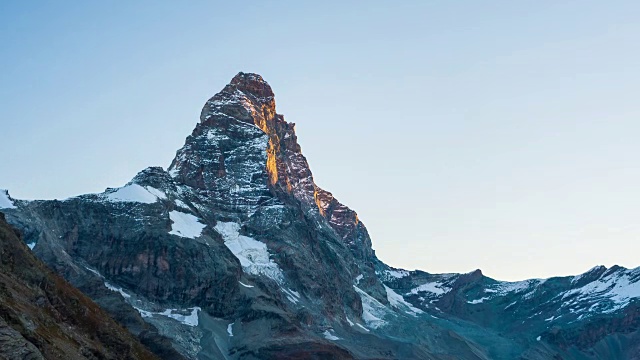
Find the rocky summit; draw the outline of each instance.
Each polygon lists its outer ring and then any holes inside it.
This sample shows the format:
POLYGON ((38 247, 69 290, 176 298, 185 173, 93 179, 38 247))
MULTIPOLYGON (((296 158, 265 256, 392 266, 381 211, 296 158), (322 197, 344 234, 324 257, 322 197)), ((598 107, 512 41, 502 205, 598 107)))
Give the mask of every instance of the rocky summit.
POLYGON ((62 200, 28 201, 13 199, 7 191, 0 191, 0 209, 39 259, 91 298, 160 357, 168 359, 466 359, 640 359, 640 269, 597 267, 579 276, 504 282, 485 277, 479 270, 465 274, 435 274, 391 268, 376 257, 366 228, 355 212, 337 200, 331 193, 318 187, 298 143, 294 126, 276 112, 275 97, 270 85, 257 74, 240 73, 204 104, 199 121, 166 171, 158 166, 144 169, 124 186, 62 200))

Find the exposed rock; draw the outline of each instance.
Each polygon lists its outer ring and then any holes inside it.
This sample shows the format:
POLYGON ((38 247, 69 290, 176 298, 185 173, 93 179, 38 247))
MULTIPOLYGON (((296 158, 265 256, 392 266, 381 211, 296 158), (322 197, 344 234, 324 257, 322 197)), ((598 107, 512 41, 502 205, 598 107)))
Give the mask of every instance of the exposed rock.
POLYGON ((0 212, 0 359, 52 359, 56 358, 77 359, 155 359, 156 357, 123 328, 108 316, 100 307, 37 260, 15 232, 5 221, 4 215, 0 212))
POLYGON ((640 270, 596 268, 582 276, 508 283, 487 278, 478 270, 468 274, 435 274, 391 268, 376 258, 367 229, 354 212, 316 184, 298 143, 294 126, 276 112, 273 89, 257 74, 238 73, 224 89, 206 102, 197 125, 166 171, 158 166, 142 170, 129 184, 97 194, 83 195, 61 201, 22 201, 3 197, 9 221, 24 232, 26 243, 35 244, 34 253, 111 313, 117 320, 164 358, 176 358, 176 351, 191 359, 296 359, 309 358, 346 359, 583 359, 595 354, 632 354, 637 351, 637 312, 631 310, 640 294, 640 270), (171 348, 163 336, 171 337, 171 348))

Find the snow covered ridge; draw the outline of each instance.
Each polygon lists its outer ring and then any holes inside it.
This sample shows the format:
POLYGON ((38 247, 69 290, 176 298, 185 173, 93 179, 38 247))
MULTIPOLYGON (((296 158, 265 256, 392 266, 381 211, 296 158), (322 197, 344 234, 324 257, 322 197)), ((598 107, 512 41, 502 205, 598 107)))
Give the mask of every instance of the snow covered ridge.
POLYGON ((478 299, 474 300, 470 303, 474 304, 482 302, 498 296, 504 296, 511 293, 520 293, 523 299, 528 299, 532 297, 540 285, 545 283, 547 279, 531 279, 529 280, 510 282, 502 281, 488 287, 483 291, 489 295, 481 301, 478 299))
POLYGON ((167 198, 165 193, 159 190, 149 186, 144 187, 135 183, 131 183, 119 188, 106 192, 102 195, 105 200, 112 202, 134 202, 150 204, 154 203, 160 199, 164 200, 167 198))
POLYGON ((8 193, 8 190, 4 189, 0 189, 0 209, 15 209, 16 207, 13 202, 8 193))
POLYGON ((571 281, 572 284, 577 283, 582 279, 593 275, 598 273, 599 272, 603 272, 607 270, 606 266, 600 265, 599 265, 592 268, 586 272, 582 274, 573 277, 571 281))
POLYGON ((390 276, 396 278, 401 278, 405 277, 409 275, 409 272, 405 270, 388 270, 384 271, 390 276))
POLYGON ((240 262, 244 272, 255 275, 264 275, 274 280, 279 283, 283 283, 284 279, 283 273, 279 267, 270 257, 266 244, 250 237, 239 234, 240 224, 232 222, 223 222, 219 221, 214 228, 223 237, 225 245, 236 257, 240 262))
POLYGON ((174 210, 169 213, 169 217, 172 222, 172 228, 169 234, 176 235, 181 237, 194 239, 202 235, 202 230, 207 226, 201 223, 197 217, 193 215, 174 210))
POLYGON ((515 301, 506 307, 509 308, 524 300, 532 299, 545 290, 545 284, 550 283, 552 287, 559 282, 566 286, 564 291, 560 291, 548 302, 546 306, 552 305, 556 308, 557 314, 544 320, 550 322, 562 318, 580 320, 595 315, 608 314, 624 309, 633 301, 640 298, 640 267, 635 269, 628 269, 616 266, 609 269, 603 266, 597 266, 583 274, 567 278, 535 279, 513 282, 497 282, 486 287, 482 294, 476 296, 477 298, 467 300, 468 304, 475 305, 501 298, 507 295, 516 296, 515 301))
MULTIPOLYGON (((479 293, 474 293, 465 300, 471 306, 479 306, 502 299, 506 296, 513 297, 513 301, 505 309, 540 296, 545 296, 549 288, 553 289, 556 295, 545 303, 547 307, 552 306, 557 313, 544 321, 551 322, 561 318, 567 321, 578 321, 592 316, 619 312, 635 301, 640 302, 640 267, 631 270, 616 266, 609 269, 603 266, 597 266, 584 273, 576 276, 545 279, 532 279, 512 282, 491 280, 481 288, 479 293)), ((405 296, 415 296, 424 306, 436 302, 446 294, 452 291, 455 283, 461 274, 431 274, 424 283, 417 282, 411 290, 406 292, 405 296)), ((387 290, 387 297, 392 307, 411 315, 417 314, 412 305, 404 301, 404 297, 385 286, 387 290)), ((403 270, 391 268, 377 273, 383 281, 393 282, 413 274, 403 270)), ((541 309, 534 308, 531 314, 539 315, 541 309)))
POLYGON ((377 274, 379 278, 384 281, 392 281, 396 280, 401 279, 410 275, 410 272, 406 270, 389 268, 389 269, 382 271, 376 271, 376 276, 377 274))
POLYGON ((447 283, 446 281, 437 281, 433 282, 428 282, 421 285, 417 287, 412 289, 407 295, 412 294, 417 294, 423 292, 431 293, 435 295, 442 295, 451 291, 451 287, 447 283))
POLYGON ((640 298, 640 267, 635 269, 629 270, 624 268, 610 269, 601 274, 599 278, 580 287, 565 292, 562 297, 563 303, 561 307, 572 307, 580 303, 589 301, 593 302, 596 301, 587 311, 593 312, 606 313, 614 312, 625 307, 634 299, 640 298))

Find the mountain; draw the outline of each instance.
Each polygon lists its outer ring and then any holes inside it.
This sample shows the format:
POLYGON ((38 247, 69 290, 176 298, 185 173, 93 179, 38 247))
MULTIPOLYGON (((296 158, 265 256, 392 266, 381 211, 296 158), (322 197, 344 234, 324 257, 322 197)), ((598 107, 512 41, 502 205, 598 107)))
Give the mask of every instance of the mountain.
MULTIPOLYGON (((338 201, 331 193, 317 186, 296 138, 295 127, 276 112, 274 92, 258 74, 240 73, 205 104, 198 123, 166 171, 158 166, 144 169, 124 186, 62 200, 30 201, 12 199, 7 192, 0 192, 0 205, 9 222, 24 234, 24 239, 36 256, 90 297, 139 338, 147 330, 169 338, 174 349, 189 359, 640 359, 639 310, 640 270, 598 267, 580 276, 503 283, 484 276, 479 270, 466 274, 435 274, 391 268, 376 258, 367 229, 354 211, 338 201)), ((165 348, 153 351, 169 359, 165 348)))
POLYGON ((57 358, 78 359, 158 359, 125 329, 113 320, 96 304, 60 277, 52 272, 34 256, 19 237, 18 233, 6 223, 4 216, 0 212, 0 359, 52 359, 57 358))

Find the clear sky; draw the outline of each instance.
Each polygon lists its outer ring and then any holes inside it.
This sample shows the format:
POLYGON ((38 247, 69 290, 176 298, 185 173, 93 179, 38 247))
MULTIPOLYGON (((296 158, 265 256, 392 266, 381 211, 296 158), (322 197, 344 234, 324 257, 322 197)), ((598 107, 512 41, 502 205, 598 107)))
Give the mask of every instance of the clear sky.
POLYGON ((317 182, 355 210, 368 227, 378 256, 393 266, 437 272, 468 272, 480 267, 488 276, 508 280, 580 273, 597 264, 640 266, 640 35, 640 1, 510 1, 186 1, 51 1, 0 1, 0 186, 19 199, 57 199, 125 184, 140 170, 151 165, 167 166, 197 122, 201 106, 239 71, 260 73, 275 89, 278 112, 297 125, 299 139, 317 182))

